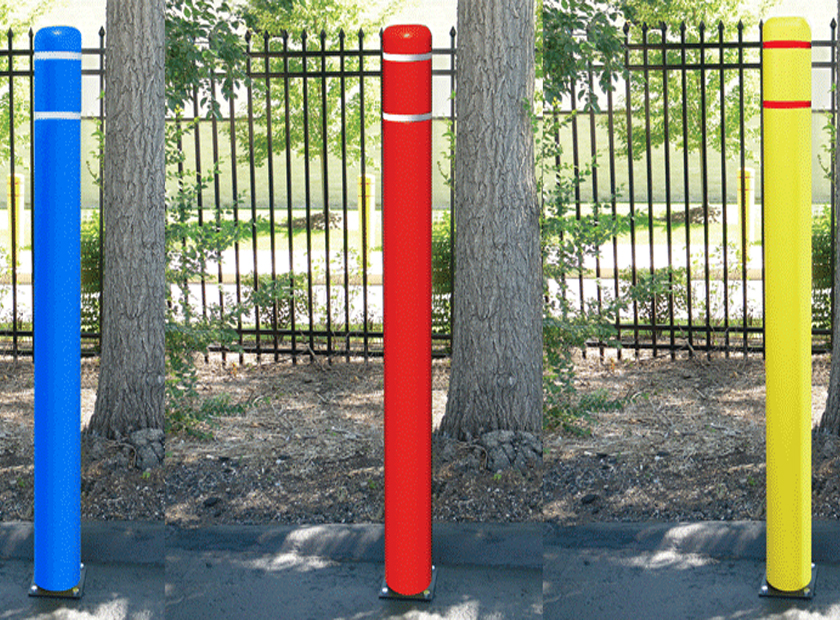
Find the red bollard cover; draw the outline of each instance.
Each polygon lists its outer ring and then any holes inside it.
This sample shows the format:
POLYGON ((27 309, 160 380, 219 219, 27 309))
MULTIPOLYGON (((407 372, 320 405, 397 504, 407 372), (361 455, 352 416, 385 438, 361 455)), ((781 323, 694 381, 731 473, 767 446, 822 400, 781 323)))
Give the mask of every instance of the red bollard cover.
POLYGON ((429 588, 432 577, 431 550, 431 218, 431 33, 424 25, 390 26, 383 34, 383 242, 385 409, 385 579, 389 588, 402 595, 417 595, 429 588))

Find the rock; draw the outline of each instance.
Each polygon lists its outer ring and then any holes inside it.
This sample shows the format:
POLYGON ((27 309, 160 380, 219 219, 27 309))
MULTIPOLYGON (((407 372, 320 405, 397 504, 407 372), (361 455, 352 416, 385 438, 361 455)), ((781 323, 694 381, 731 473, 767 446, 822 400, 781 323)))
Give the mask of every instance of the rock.
POLYGON ((155 467, 159 465, 161 460, 151 444, 147 444, 136 448, 137 452, 135 462, 136 467, 144 471, 155 467))
POLYGON ((542 443, 539 437, 533 433, 518 431, 499 430, 486 433, 480 437, 479 444, 485 447, 487 451, 487 469, 496 472, 513 466, 520 471, 526 472, 531 464, 540 462, 542 458, 542 443))
POLYGON ((129 437, 129 442, 134 445, 137 446, 144 444, 157 443, 163 443, 164 439, 164 433, 161 429, 148 428, 146 429, 142 429, 132 432, 129 437))
POLYGON ((491 471, 496 472, 510 467, 511 463, 506 451, 500 446, 498 446, 488 451, 487 468, 491 471))
POLYGON ((516 457, 514 463, 513 462, 514 467, 522 473, 527 473, 528 469, 528 460, 522 451, 516 457))
POLYGON ((838 446, 836 441, 833 437, 825 436, 821 452, 824 459, 830 459, 836 455, 838 451, 838 446))
POLYGON ((450 462, 455 460, 457 456, 456 450, 456 446, 455 442, 449 441, 445 441, 445 442, 441 451, 441 459, 445 462, 450 462))
POLYGON ((587 505, 591 504, 595 502, 599 499, 599 495, 593 493, 589 493, 580 499, 582 505, 587 505))
POLYGON ((479 443, 480 443, 489 449, 497 446, 501 444, 510 443, 514 440, 515 434, 513 431, 501 430, 491 431, 480 436, 479 443))
POLYGON ((464 467, 466 471, 476 470, 481 467, 481 463, 479 455, 473 452, 464 460, 464 467))
POLYGON ((93 461, 97 461, 103 459, 106 455, 106 451, 107 449, 104 442, 97 438, 91 438, 91 445, 89 453, 90 459, 93 461))
POLYGON ((529 432, 521 432, 520 435, 521 439, 525 445, 529 445, 541 448, 542 443, 539 437, 529 432))
POLYGON ((213 496, 208 498, 204 500, 203 505, 205 507, 210 507, 214 506, 220 502, 221 498, 213 496))
POLYGON ((163 432, 159 429, 146 428, 132 432, 129 436, 129 442, 134 446, 136 451, 135 466, 142 470, 150 469, 161 465, 163 461, 165 450, 164 446, 165 436, 163 432))

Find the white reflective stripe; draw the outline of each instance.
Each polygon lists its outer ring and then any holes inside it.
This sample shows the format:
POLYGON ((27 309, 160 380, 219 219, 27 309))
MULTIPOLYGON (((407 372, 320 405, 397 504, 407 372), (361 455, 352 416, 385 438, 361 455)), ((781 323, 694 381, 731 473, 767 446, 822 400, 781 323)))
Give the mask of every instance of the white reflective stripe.
POLYGON ((431 60, 432 56, 431 52, 422 54, 407 54, 385 53, 383 51, 383 60, 397 62, 414 62, 431 60))
POLYGON ((61 51, 42 51, 34 53, 34 60, 76 60, 81 61, 82 57, 81 53, 61 51))
POLYGON ((50 112, 36 112, 34 114, 34 121, 43 120, 80 120, 82 115, 78 112, 62 112, 58 111, 50 112))
POLYGON ((383 120, 397 122, 415 122, 431 120, 432 118, 432 113, 422 114, 391 114, 382 112, 382 116, 383 120))

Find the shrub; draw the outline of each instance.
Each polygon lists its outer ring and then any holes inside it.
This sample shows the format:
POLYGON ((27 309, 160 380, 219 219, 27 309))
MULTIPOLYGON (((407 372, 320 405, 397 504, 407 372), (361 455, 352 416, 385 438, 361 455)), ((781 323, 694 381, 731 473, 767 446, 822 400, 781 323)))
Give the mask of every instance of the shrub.
POLYGON ((451 214, 447 211, 433 221, 432 236, 432 320, 433 332, 452 334, 452 298, 453 286, 452 271, 454 259, 454 237, 452 233, 451 214))
POLYGON ((831 292, 833 275, 831 270, 833 249, 831 245, 831 220, 829 208, 823 207, 818 214, 813 217, 812 226, 812 327, 829 329, 831 325, 831 292))
MULTIPOLYGON (((99 211, 94 211, 89 217, 83 218, 81 225, 81 326, 83 332, 100 333, 100 298, 102 289, 101 256, 101 244, 99 222, 99 211)), ((99 348, 98 341, 95 348, 99 348)))

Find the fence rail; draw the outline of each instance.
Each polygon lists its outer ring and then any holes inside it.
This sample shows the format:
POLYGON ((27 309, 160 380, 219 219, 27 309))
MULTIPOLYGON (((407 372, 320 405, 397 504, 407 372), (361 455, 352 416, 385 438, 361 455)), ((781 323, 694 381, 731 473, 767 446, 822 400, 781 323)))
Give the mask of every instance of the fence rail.
MULTIPOLYGON (((178 142, 184 159, 169 167, 168 194, 188 184, 199 184, 192 216, 204 227, 226 218, 243 225, 247 233, 208 264, 207 274, 190 282, 187 290, 198 315, 205 316, 235 303, 257 299, 236 324, 238 350, 224 355, 292 356, 373 356, 381 354, 381 240, 379 117, 381 41, 343 34, 335 38, 249 35, 247 41, 247 84, 226 99, 219 91, 220 74, 210 88, 222 114, 208 117, 198 94, 183 115, 169 119, 167 126, 183 128, 178 142)), ((761 41, 725 40, 723 30, 701 31, 696 42, 679 33, 633 27, 625 30, 625 64, 631 75, 615 92, 599 93, 603 110, 585 109, 579 105, 587 83, 579 83, 560 106, 545 111, 566 120, 555 139, 565 147, 566 175, 582 174, 586 161, 600 154, 600 165, 575 188, 575 217, 585 217, 594 202, 606 202, 613 217, 626 216, 630 226, 567 277, 580 304, 636 292, 632 308, 615 318, 617 339, 625 350, 660 352, 763 352, 763 228, 760 215, 751 231, 748 188, 738 181, 738 172, 753 164, 755 207, 763 216, 761 156, 763 130, 757 101, 761 78, 761 41)), ((26 173, 23 208, 0 210, 0 240, 7 252, 6 267, 0 271, 0 352, 17 356, 32 353, 31 263, 32 133, 32 33, 25 48, 14 49, 12 32, 0 54, 0 119, 5 126, 0 152, 6 174, 26 173)), ((454 230, 453 148, 456 35, 453 27, 447 47, 433 49, 433 85, 436 94, 433 148, 438 160, 433 193, 436 238, 434 347, 437 355, 446 355, 451 337, 452 249, 454 230)), ((94 180, 102 171, 98 133, 106 121, 102 99, 88 105, 83 122, 83 150, 91 153, 83 180, 83 207, 93 219, 87 225, 89 256, 83 260, 83 353, 95 356, 99 337, 98 321, 102 194, 94 180)), ((833 157, 820 251, 815 250, 814 351, 826 351, 832 318, 834 220, 833 157)), ((104 86, 105 29, 96 48, 83 48, 83 80, 85 92, 102 93, 104 86)), ((831 22, 831 41, 815 41, 815 56, 813 71, 829 71, 826 89, 835 85, 837 23, 831 22)), ((836 121, 836 98, 832 89, 825 116, 836 121)), ((605 343, 593 342, 603 355, 605 343)))

